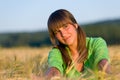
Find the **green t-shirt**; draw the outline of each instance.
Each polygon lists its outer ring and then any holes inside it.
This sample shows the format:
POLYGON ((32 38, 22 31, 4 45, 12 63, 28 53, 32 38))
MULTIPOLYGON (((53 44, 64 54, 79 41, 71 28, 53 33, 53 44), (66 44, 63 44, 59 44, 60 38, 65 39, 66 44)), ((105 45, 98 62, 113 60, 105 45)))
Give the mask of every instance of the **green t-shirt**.
POLYGON ((49 52, 48 61, 49 67, 55 67, 62 73, 60 74, 67 75, 67 77, 75 77, 79 76, 83 73, 89 73, 93 71, 95 72, 98 69, 97 66, 100 60, 104 59, 108 59, 106 60, 110 61, 109 58, 108 49, 105 41, 103 40, 105 39, 99 38, 94 38, 90 37, 92 38, 87 37, 86 40, 86 46, 88 50, 88 55, 87 59, 84 63, 84 71, 82 72, 78 72, 74 67, 71 71, 70 70, 68 74, 65 74, 65 71, 67 67, 62 58, 62 55, 59 49, 57 48, 51 48, 53 49, 49 52))

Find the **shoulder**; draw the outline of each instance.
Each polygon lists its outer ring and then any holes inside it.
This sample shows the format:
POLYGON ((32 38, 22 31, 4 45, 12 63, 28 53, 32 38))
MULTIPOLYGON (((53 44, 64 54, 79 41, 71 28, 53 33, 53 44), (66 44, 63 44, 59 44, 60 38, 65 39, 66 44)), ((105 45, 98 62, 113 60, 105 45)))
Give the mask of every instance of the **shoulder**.
POLYGON ((87 47, 88 45, 92 47, 99 45, 105 45, 106 47, 106 41, 101 37, 87 37, 86 39, 86 43, 87 47))
POLYGON ((86 39, 87 43, 89 41, 93 43, 95 42, 102 41, 102 42, 105 41, 102 37, 87 37, 86 39))
POLYGON ((103 50, 107 52, 108 51, 107 48, 107 44, 105 40, 103 38, 99 37, 88 37, 90 38, 86 38, 86 43, 87 41, 86 45, 87 49, 93 52, 94 51, 98 51, 102 50, 103 52, 103 50))
POLYGON ((54 47, 49 51, 51 52, 55 53, 53 52, 57 53, 55 52, 60 53, 60 50, 58 48, 54 47))
POLYGON ((51 56, 56 57, 54 56, 59 57, 57 56, 61 57, 62 56, 60 50, 57 48, 52 48, 49 52, 49 57, 53 57, 51 56))

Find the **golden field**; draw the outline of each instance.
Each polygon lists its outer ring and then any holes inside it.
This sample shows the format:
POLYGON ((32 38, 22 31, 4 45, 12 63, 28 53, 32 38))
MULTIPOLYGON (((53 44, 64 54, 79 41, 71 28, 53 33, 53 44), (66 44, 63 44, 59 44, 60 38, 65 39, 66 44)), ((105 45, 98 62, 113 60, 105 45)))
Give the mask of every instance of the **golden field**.
MULTIPOLYGON (((0 48, 0 80, 32 80, 31 77, 31 75, 39 75, 41 76, 45 73, 47 66, 48 68, 47 63, 47 57, 48 53, 51 48, 51 47, 32 48, 28 47, 18 47, 14 48, 0 48)), ((110 58, 111 60, 111 64, 112 68, 111 69, 113 73, 106 78, 99 79, 102 80, 119 80, 120 78, 120 45, 116 46, 116 45, 114 46, 108 46, 110 58)), ((84 78, 83 80, 85 80, 84 78)))

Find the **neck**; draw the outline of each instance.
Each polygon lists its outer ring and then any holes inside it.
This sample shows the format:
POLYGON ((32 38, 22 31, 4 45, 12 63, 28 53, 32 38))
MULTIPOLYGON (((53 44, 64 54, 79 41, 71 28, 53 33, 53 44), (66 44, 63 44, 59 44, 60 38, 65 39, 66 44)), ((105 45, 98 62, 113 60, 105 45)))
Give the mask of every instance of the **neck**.
POLYGON ((76 48, 74 47, 69 47, 70 52, 71 54, 71 58, 74 60, 76 60, 79 55, 78 53, 77 46, 76 48))
POLYGON ((75 55, 76 54, 78 50, 77 49, 77 43, 76 43, 72 45, 69 45, 68 47, 71 53, 71 55, 75 55))

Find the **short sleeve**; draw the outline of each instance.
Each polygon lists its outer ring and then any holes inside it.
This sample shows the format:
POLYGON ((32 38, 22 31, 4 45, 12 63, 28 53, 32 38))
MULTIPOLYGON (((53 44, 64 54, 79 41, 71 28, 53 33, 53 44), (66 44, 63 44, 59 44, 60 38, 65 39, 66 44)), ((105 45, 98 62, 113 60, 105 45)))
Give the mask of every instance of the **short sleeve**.
POLYGON ((94 41, 93 45, 94 59, 95 60, 94 63, 94 67, 97 67, 98 63, 103 59, 108 59, 106 60, 110 61, 108 51, 107 45, 104 39, 102 38, 96 38, 94 41))
POLYGON ((61 53, 59 49, 55 48, 54 48, 49 52, 48 59, 48 63, 49 67, 54 67, 57 68, 63 75, 63 69, 62 64, 63 66, 63 61, 61 53))

